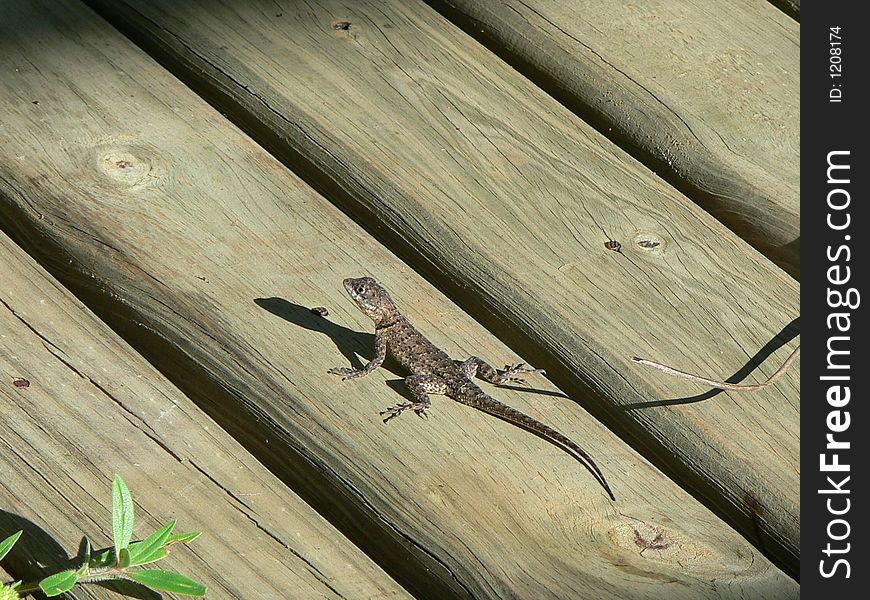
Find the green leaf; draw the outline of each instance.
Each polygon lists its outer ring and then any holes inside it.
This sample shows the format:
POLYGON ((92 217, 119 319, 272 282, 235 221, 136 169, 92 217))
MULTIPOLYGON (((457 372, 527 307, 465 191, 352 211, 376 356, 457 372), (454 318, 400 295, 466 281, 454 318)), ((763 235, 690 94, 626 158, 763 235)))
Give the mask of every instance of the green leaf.
POLYGON ((174 572, 156 569, 129 572, 128 576, 134 580, 153 589, 168 592, 196 596, 204 596, 206 592, 207 587, 184 576, 174 572))
POLYGON ((59 595, 70 590, 76 584, 78 577, 75 571, 71 570, 66 570, 50 576, 40 581, 39 585, 43 592, 49 597, 59 595))
POLYGON ((128 546, 132 537, 134 522, 134 509, 131 495, 126 485, 120 476, 116 474, 113 484, 113 498, 112 503, 113 525, 113 538, 114 542, 115 556, 120 560, 120 551, 128 546))
MULTIPOLYGON (((169 534, 164 541, 162 552, 157 551, 149 557, 144 545, 163 532, 170 524, 168 524, 147 538, 148 539, 130 543, 128 547, 131 557, 131 566, 148 564, 164 558, 167 553, 165 549, 169 544, 177 542, 187 544, 198 538, 202 532, 195 532, 183 534, 169 534)), ((110 566, 117 564, 117 560, 113 549, 97 552, 91 554, 90 568, 96 568, 110 566)), ((175 521, 170 523, 174 525, 175 521)))
POLYGON ((172 520, 160 529, 144 540, 131 544, 129 547, 131 562, 131 566, 141 565, 151 563, 161 559, 166 556, 165 545, 176 524, 176 520, 172 520))
POLYGON ((192 533, 180 534, 174 534, 169 536, 166 543, 167 545, 171 543, 178 542, 185 544, 189 544, 200 536, 201 536, 202 532, 190 532, 192 533))
POLYGON ((131 562, 131 557, 129 547, 121 549, 120 554, 118 558, 118 566, 124 569, 130 566, 131 562))
POLYGON ((89 574, 90 566, 88 562, 84 562, 75 572, 76 576, 80 578, 85 577, 89 574))
POLYGON ((92 568, 97 568, 111 566, 115 565, 118 561, 113 548, 92 554, 89 563, 92 568))
POLYGON ((84 541, 83 556, 84 564, 89 564, 91 559, 92 547, 89 539, 85 536, 84 541))
POLYGON ((156 562, 168 556, 168 551, 163 546, 152 549, 152 551, 147 554, 143 554, 136 558, 131 564, 131 566, 140 566, 156 562))
POLYGON ((18 532, 8 537, 1 542, 0 543, 0 559, 3 559, 5 556, 11 549, 17 541, 22 534, 22 530, 19 530, 18 532))

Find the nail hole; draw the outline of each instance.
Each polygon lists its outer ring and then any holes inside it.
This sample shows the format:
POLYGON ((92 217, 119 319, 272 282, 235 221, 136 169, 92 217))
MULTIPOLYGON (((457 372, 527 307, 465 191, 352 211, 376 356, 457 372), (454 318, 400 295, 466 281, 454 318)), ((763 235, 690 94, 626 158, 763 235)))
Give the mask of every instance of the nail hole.
POLYGON ((634 241, 635 246, 647 253, 658 254, 663 254, 667 244, 663 238, 655 234, 644 232, 640 232, 635 236, 634 241))

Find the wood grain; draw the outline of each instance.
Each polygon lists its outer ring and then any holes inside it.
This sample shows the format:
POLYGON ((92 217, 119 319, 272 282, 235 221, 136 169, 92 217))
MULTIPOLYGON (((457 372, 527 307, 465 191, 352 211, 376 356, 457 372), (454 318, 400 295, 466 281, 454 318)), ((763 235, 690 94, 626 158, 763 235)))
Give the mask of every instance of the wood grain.
POLYGON ((716 516, 544 380, 531 381, 532 390, 493 389, 498 398, 552 424, 582 444, 598 460, 620 499, 615 505, 577 462, 534 436, 458 404, 437 398, 428 421, 404 417, 385 427, 376 413, 402 397, 389 384, 396 376, 383 369, 363 380, 343 383, 324 372, 371 355, 371 327, 342 292, 341 277, 364 273, 377 275, 420 328, 456 357, 478 354, 500 364, 519 360, 502 343, 168 74, 75 3, 45 3, 3 14, 15 51, 1 75, 10 83, 0 91, 0 106, 13 117, 1 125, 6 144, 0 147, 0 224, 161 369, 274 472, 417 597, 656 598, 665 584, 676 598, 795 598, 798 586, 716 516), (52 43, 43 45, 25 31, 21 22, 38 23, 52 43), (329 318, 312 315, 310 306, 326 306, 329 318))
MULTIPOLYGON (((141 539, 173 518, 178 521, 176 532, 200 531, 204 534, 189 547, 176 547, 158 567, 177 571, 206 584, 212 598, 408 598, 407 593, 240 446, 6 237, 0 232, 0 258, 4 272, 0 298, 0 412, 2 481, 0 488, 0 539, 21 528, 25 532, 5 562, 21 579, 36 579, 71 566, 65 561, 75 555, 82 536, 88 536, 95 548, 112 547, 111 485, 114 474, 122 474, 134 497, 136 520, 134 539, 141 539), (27 379, 29 386, 15 386, 15 379, 27 379)), ((89 586, 75 591, 76 598, 119 598, 116 593, 89 586)))
POLYGON ((425 6, 414 2, 359 2, 352 9, 336 1, 309 5, 211 3, 209 12, 182 2, 95 2, 114 22, 255 136, 263 144, 498 335, 547 370, 553 380, 681 484, 700 497, 795 577, 799 567, 799 385, 797 369, 774 387, 751 395, 713 394, 630 362, 638 354, 710 376, 766 379, 792 349, 783 346, 796 334, 792 321, 799 313, 798 285, 790 277, 543 92, 425 6), (604 248, 610 238, 624 243, 621 255, 604 248))
POLYGON ((728 3, 653 1, 638 4, 567 0, 480 2, 473 0, 433 0, 428 2, 478 39, 683 192, 792 275, 799 279, 800 50, 799 24, 764 0, 738 0, 728 3))

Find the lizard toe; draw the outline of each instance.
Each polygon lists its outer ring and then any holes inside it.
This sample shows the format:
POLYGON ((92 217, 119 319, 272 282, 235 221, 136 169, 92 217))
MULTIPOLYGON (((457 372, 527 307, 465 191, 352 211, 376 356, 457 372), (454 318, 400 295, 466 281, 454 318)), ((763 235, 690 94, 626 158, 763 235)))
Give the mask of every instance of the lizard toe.
POLYGON ((379 414, 385 417, 382 422, 386 423, 398 416, 407 409, 413 406, 409 403, 401 403, 380 412, 379 414))

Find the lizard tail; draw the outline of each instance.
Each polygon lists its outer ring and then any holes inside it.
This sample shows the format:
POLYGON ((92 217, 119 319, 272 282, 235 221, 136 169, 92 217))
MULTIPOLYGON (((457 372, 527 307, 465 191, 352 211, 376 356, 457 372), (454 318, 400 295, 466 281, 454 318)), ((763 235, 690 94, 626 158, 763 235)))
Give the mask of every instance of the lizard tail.
POLYGON ((520 411, 502 403, 481 390, 472 401, 460 401, 477 409, 521 427, 543 438, 581 462, 594 476, 607 493, 612 501, 616 499, 602 472, 587 452, 572 440, 557 430, 520 411))

